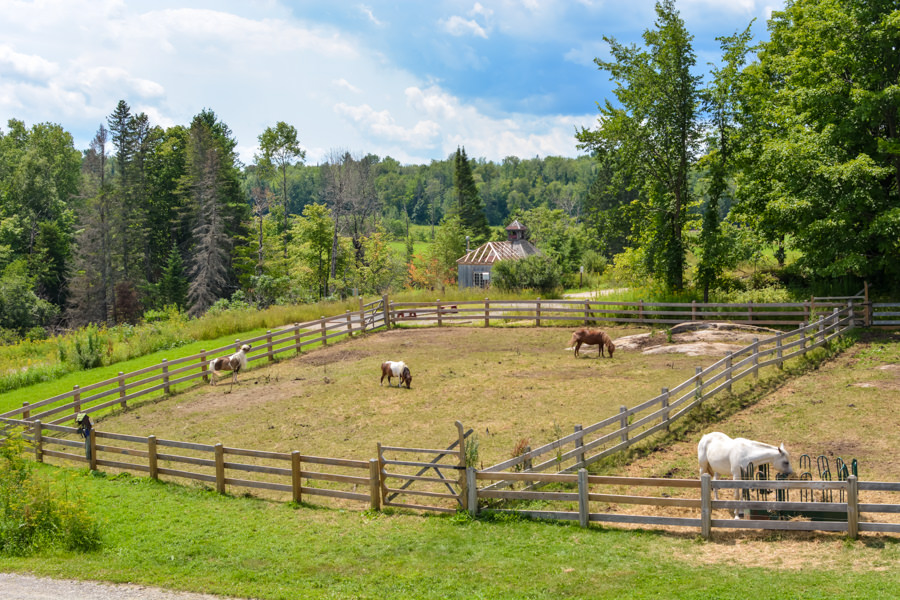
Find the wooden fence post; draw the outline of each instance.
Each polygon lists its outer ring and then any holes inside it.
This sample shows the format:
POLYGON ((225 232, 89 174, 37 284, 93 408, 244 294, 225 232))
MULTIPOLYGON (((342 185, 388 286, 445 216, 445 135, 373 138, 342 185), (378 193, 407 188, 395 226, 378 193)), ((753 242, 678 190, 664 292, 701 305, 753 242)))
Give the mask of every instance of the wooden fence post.
POLYGON ((692 299, 692 305, 691 309, 692 313, 692 321, 697 321, 697 316, 696 301, 692 299))
POLYGON ((864 323, 866 327, 871 327, 873 319, 873 308, 869 296, 869 287, 867 281, 864 281, 864 323))
MULTIPOLYGON (((804 316, 804 322, 810 319, 810 304, 807 300, 803 302, 804 316)), ((803 323, 801 323, 802 327, 803 323)))
POLYGON ((267 356, 268 362, 274 362, 275 359, 274 354, 272 342, 272 335, 271 330, 266 330, 266 342, 268 349, 267 356))
POLYGON ((436 307, 437 319, 438 327, 442 327, 442 316, 441 303, 440 299, 436 299, 435 303, 436 307))
POLYGON ((777 365, 779 369, 783 369, 783 358, 782 341, 780 333, 776 338, 776 349, 777 365))
POLYGON ((23 401, 22 408, 22 420, 28 420, 30 416, 30 408, 29 410, 30 403, 26 401, 23 401))
POLYGON ((529 445, 524 448, 524 453, 526 457, 523 461, 523 470, 527 472, 531 471, 533 468, 533 462, 531 457, 529 456, 531 452, 531 446, 529 445))
POLYGON ((365 333, 366 330, 365 311, 363 300, 361 296, 358 298, 359 302, 359 316, 361 325, 360 326, 362 333, 365 333))
POLYGON ((391 312, 389 302, 389 298, 387 294, 382 296, 383 304, 383 318, 386 329, 391 329, 391 312))
POLYGON ((151 478, 155 480, 158 479, 158 469, 157 446, 157 439, 155 435, 150 435, 148 438, 148 453, 149 473, 151 478))
POLYGON ((81 411, 81 407, 80 400, 81 397, 79 392, 80 386, 76 384, 73 387, 74 392, 73 399, 73 414, 77 415, 77 413, 81 411))
POLYGON ((377 455, 379 474, 380 489, 382 500, 382 504, 387 499, 388 495, 386 479, 386 467, 381 442, 377 442, 377 455))
POLYGON ((485 327, 489 327, 490 316, 489 305, 489 298, 485 297, 485 308, 484 319, 485 327))
POLYGON ((294 323, 294 332, 295 350, 298 355, 302 353, 301 339, 300 328, 300 323, 294 323))
POLYGON ((125 386, 125 380, 123 372, 118 372, 118 381, 119 397, 121 400, 120 405, 123 409, 127 407, 127 401, 124 399, 127 394, 125 386))
POLYGON ((86 440, 88 444, 89 460, 89 466, 90 470, 95 471, 97 470, 97 460, 96 437, 96 431, 93 427, 90 431, 88 440, 86 440))
POLYGON ((748 302, 748 321, 751 322, 753 321, 753 302, 751 301, 752 302, 748 302))
POLYGON ((459 448, 459 473, 458 477, 460 490, 460 502, 463 510, 467 510, 468 504, 467 482, 465 469, 468 465, 466 463, 466 440, 463 425, 459 420, 454 422, 458 432, 459 448))
POLYGON ((702 398, 702 382, 701 373, 704 368, 697 366, 699 367, 695 367, 695 398, 699 399, 702 398))
POLYGON ((472 466, 466 466, 466 476, 468 496, 467 504, 469 514, 473 517, 477 516, 478 512, 477 489, 476 469, 472 466))
POLYGON ((619 413, 620 411, 620 428, 622 432, 620 437, 622 442, 628 442, 628 425, 627 406, 620 406, 619 413))
POLYGON ((584 306, 584 325, 587 326, 589 325, 589 321, 590 305, 588 301, 585 301, 584 306))
POLYGON ((536 300, 536 327, 540 327, 541 325, 541 300, 539 296, 536 300))
POLYGON ((321 333, 320 331, 321 341, 323 346, 327 346, 327 337, 326 339, 327 334, 325 317, 320 315, 320 327, 321 333))
POLYGON ((669 403, 670 397, 668 388, 663 387, 665 388, 661 388, 662 399, 661 401, 662 413, 662 417, 661 421, 664 425, 664 428, 667 432, 669 429, 669 403))
POLYGON ((369 463, 370 481, 370 508, 374 511, 381 511, 381 504, 378 459, 370 459, 369 463))
MULTIPOLYGON (((585 456, 583 451, 576 454, 576 460, 578 465, 584 465, 585 460, 585 456)), ((579 436, 579 437, 575 439, 575 449, 582 448, 584 445, 583 436, 579 436)), ((574 433, 582 432, 583 428, 581 424, 574 425, 574 433)))
POLYGON ((163 358, 161 361, 161 368, 163 376, 164 391, 165 395, 170 395, 170 390, 168 372, 168 368, 167 359, 163 358))
POLYGON ((759 338, 753 338, 753 375, 754 379, 759 379, 759 338))
POLYGON ((292 500, 299 504, 302 500, 302 481, 301 458, 301 453, 295 450, 291 452, 292 489, 292 500))
POLYGON ((209 383, 208 366, 208 362, 206 358, 206 351, 201 348, 200 353, 201 367, 202 379, 204 383, 209 383))
POLYGON ((578 484, 579 506, 579 523, 582 528, 586 528, 589 524, 589 495, 588 474, 586 468, 581 468, 578 472, 578 484))
POLYGON ((36 420, 33 425, 33 429, 34 433, 33 438, 35 457, 36 462, 43 462, 42 441, 42 425, 40 420, 36 420))
POLYGON ((709 540, 711 535, 711 479, 708 473, 701 474, 701 535, 705 540, 709 540))
POLYGON ((223 494, 225 493, 225 478, 224 455, 224 447, 220 442, 214 445, 215 463, 216 489, 218 493, 223 494))
POLYGON ((848 488, 847 493, 847 507, 848 529, 848 536, 852 539, 858 539, 858 533, 859 512, 858 501, 858 481, 856 475, 850 475, 847 479, 848 488))
POLYGON ((638 314, 639 322, 642 323, 644 322, 644 303, 643 299, 639 299, 639 305, 638 314))
POLYGON ((725 359, 725 378, 727 383, 726 388, 728 392, 732 392, 732 386, 731 382, 732 378, 732 368, 733 352, 727 352, 725 359))
POLYGON ((349 310, 346 310, 347 331, 349 337, 353 337, 353 332, 352 319, 351 314, 349 310))

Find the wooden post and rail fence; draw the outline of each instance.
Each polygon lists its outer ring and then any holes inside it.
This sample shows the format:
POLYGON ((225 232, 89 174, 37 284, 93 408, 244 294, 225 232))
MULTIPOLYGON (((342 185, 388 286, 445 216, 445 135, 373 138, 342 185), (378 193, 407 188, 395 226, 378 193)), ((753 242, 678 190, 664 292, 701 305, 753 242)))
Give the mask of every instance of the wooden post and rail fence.
MULTIPOLYGON (((824 345, 859 322, 858 309, 851 303, 798 328, 754 343, 720 360, 673 388, 663 388, 660 395, 588 426, 575 425, 574 433, 477 472, 466 468, 466 441, 471 432, 457 422, 457 438, 447 449, 405 448, 378 444, 376 459, 360 460, 317 457, 294 452, 273 452, 159 439, 93 430, 88 440, 74 439, 77 429, 60 424, 73 418, 76 411, 91 412, 126 403, 133 398, 208 375, 204 364, 194 363, 244 343, 264 341, 249 360, 273 357, 283 351, 300 352, 303 347, 341 335, 390 326, 395 312, 387 298, 360 307, 360 311, 303 324, 190 357, 164 362, 166 369, 150 367, 95 384, 0 415, 5 423, 24 426, 38 461, 51 457, 64 461, 87 463, 92 469, 107 468, 207 482, 223 493, 228 486, 255 488, 287 493, 296 502, 308 496, 323 496, 361 502, 376 510, 391 506, 440 511, 478 510, 478 499, 516 499, 502 494, 556 494, 531 490, 506 490, 519 480, 535 485, 571 476, 590 485, 612 481, 576 474, 588 465, 665 430, 704 401, 750 375, 757 377, 761 368, 776 366, 824 345), (432 504, 398 502, 396 498, 406 495, 433 499, 432 504), (389 453, 432 455, 432 460, 388 457, 389 453), (86 443, 91 446, 90 460, 71 449, 84 449, 86 443), (388 485, 392 479, 404 482, 398 488, 388 485), (477 481, 491 482, 478 490, 477 481), (156 369, 162 372, 143 378, 156 369)), ((894 484, 859 482, 857 489, 837 487, 848 491, 847 514, 871 511, 900 512, 898 505, 855 505, 855 491, 873 489, 895 491, 894 484)), ((584 506, 576 515, 583 522, 616 522, 617 516, 597 516, 584 506)), ((725 501, 704 502, 701 496, 700 508, 734 508, 725 501)), ((668 499, 672 502, 646 502, 661 506, 687 506, 688 500, 668 499)), ((438 304, 442 319, 454 318, 450 304, 438 304)), ((643 485, 678 486, 677 480, 659 479, 657 484, 633 483, 643 485)), ((670 517, 653 517, 656 521, 620 521, 663 525, 670 517)), ((714 482, 711 489, 733 489, 732 482, 714 482)), ((859 531, 896 531, 892 529, 866 529, 873 524, 857 524, 859 531)), ((709 527, 731 527, 727 523, 708 518, 709 527)), ((756 482, 768 486, 801 482, 756 482)), ((705 529, 703 517, 690 525, 705 529)), ((607 501, 600 497, 588 495, 588 500, 607 501)), ((691 486, 701 486, 703 482, 691 479, 691 486)), ((755 483, 737 482, 738 487, 755 483)))

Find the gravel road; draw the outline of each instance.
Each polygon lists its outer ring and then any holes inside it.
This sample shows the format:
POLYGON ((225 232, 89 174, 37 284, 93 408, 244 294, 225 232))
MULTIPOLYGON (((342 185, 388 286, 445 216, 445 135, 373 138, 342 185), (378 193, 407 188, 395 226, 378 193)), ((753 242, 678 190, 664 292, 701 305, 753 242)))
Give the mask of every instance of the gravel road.
POLYGON ((60 580, 28 575, 0 573, 0 600, 172 600, 237 600, 213 595, 170 591, 157 588, 128 584, 113 584, 88 581, 60 580))

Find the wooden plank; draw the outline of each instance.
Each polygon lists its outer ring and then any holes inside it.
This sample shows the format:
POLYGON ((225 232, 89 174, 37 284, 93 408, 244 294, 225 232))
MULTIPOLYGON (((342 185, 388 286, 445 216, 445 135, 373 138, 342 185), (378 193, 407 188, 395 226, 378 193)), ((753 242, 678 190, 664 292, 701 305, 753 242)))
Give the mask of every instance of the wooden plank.
POLYGON ((96 447, 99 452, 107 452, 131 456, 135 456, 145 458, 149 456, 149 453, 145 450, 116 447, 117 446, 99 445, 96 447))
POLYGON ((95 463, 99 466, 103 466, 125 470, 130 470, 142 472, 149 472, 149 466, 140 464, 98 459, 95 463))
POLYGON ((243 456, 266 459, 290 461, 291 457, 290 453, 264 451, 247 449, 242 449, 225 447, 223 452, 227 455, 243 456))
POLYGON ((229 469, 247 472, 270 474, 291 477, 291 469, 285 468, 267 466, 257 465, 252 465, 240 463, 224 462, 224 468, 229 469))
POLYGON ((292 489, 291 485, 287 484, 282 484, 271 482, 261 482, 257 481, 231 478, 225 478, 223 482, 227 485, 271 490, 276 491, 281 491, 290 493, 292 489))
POLYGON ((578 501, 579 497, 578 493, 566 492, 545 492, 521 490, 478 490, 478 498, 485 498, 509 500, 530 500, 553 501, 578 501))
POLYGON ((46 436, 42 436, 42 440, 43 444, 55 444, 69 447, 84 448, 84 441, 72 440, 65 439, 46 436))
POLYGON ((215 475, 208 475, 160 467, 157 472, 161 475, 167 475, 175 477, 197 480, 213 483, 217 482, 215 475))
POLYGON ((673 526, 692 527, 699 528, 701 523, 699 518, 668 517, 603 513, 590 513, 589 518, 590 522, 624 523, 663 526, 673 526))
POLYGON ((738 519, 730 519, 726 520, 716 519, 712 519, 712 526, 716 528, 767 530, 813 531, 823 531, 842 532, 847 530, 847 522, 807 521, 754 520, 738 519))
POLYGON ((81 454, 81 456, 63 452, 44 449, 42 454, 46 457, 49 456, 77 462, 88 462, 87 458, 81 454))
POLYGON ((98 439, 108 439, 145 444, 147 443, 147 437, 136 436, 123 434, 114 433, 103 431, 95 430, 98 439))
POLYGON ((883 523, 859 522, 858 527, 859 531, 864 531, 884 533, 900 533, 900 524, 892 523, 883 523))
POLYGON ((665 507, 678 507, 701 508, 701 501, 697 499, 669 498, 631 496, 606 494, 596 494, 592 493, 588 495, 590 501, 613 503, 656 506, 665 507))
MULTIPOLYGON (((354 500, 367 503, 370 502, 370 496, 366 494, 321 488, 309 487, 302 487, 302 494, 307 495, 330 497, 334 498, 354 500)), ((454 509, 452 512, 456 512, 454 509)))
POLYGON ((157 453, 157 461, 167 461, 202 466, 215 467, 215 461, 211 459, 206 459, 176 455, 157 453))
POLYGON ((405 495, 451 499, 458 500, 460 495, 441 492, 434 492, 418 490, 386 488, 388 493, 395 493, 405 495))
POLYGON ((311 480, 328 481, 348 484, 353 485, 369 485, 369 477, 343 475, 339 474, 325 473, 304 470, 302 475, 304 479, 311 480))
POLYGON ((156 443, 160 446, 172 447, 182 449, 186 449, 207 452, 214 452, 214 446, 206 444, 202 444, 190 442, 185 442, 170 440, 158 439, 156 443))
POLYGON ((429 511, 449 513, 455 513, 457 512, 456 508, 440 507, 412 504, 388 502, 384 502, 382 506, 408 509, 429 511))
POLYGON ((384 472, 384 477, 393 478, 412 482, 413 481, 417 481, 437 483, 441 484, 450 482, 452 484, 455 480, 446 478, 411 475, 406 475, 395 473, 384 472))
POLYGON ((433 449, 411 448, 400 447, 382 446, 382 451, 399 451, 403 452, 426 453, 444 455, 458 455, 458 450, 448 449, 441 450, 433 449))
POLYGON ((408 461, 388 460, 386 459, 382 462, 387 465, 399 465, 404 466, 425 467, 432 468, 436 467, 444 469, 462 469, 458 465, 452 464, 447 464, 412 461, 408 461))
POLYGON ((894 482, 883 482, 859 481, 858 486, 860 491, 900 491, 900 483, 894 482))
POLYGON ((317 464, 332 466, 355 468, 368 470, 368 464, 366 461, 347 459, 327 458, 323 457, 309 456, 301 455, 301 460, 306 463, 317 464))

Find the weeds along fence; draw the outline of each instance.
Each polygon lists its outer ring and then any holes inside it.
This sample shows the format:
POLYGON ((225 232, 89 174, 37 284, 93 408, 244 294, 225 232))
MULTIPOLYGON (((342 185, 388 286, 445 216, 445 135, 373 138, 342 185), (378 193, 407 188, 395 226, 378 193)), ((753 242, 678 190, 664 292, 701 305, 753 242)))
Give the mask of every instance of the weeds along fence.
MULTIPOLYGON (((525 448, 522 454, 487 468, 485 472, 524 472, 537 473, 545 471, 572 472, 628 448, 654 434, 668 430, 671 424, 685 417, 696 407, 723 391, 730 391, 735 383, 747 377, 758 379, 760 369, 770 366, 782 368, 785 361, 798 357, 827 344, 853 327, 856 319, 852 305, 841 310, 835 309, 832 314, 788 332, 762 340, 756 338, 754 342, 705 368, 698 367, 694 376, 671 389, 662 388, 659 395, 631 408, 622 406, 619 413, 586 427, 575 425, 574 432, 535 449, 525 448)), ((497 488, 509 485, 515 480, 498 477, 492 487, 497 488)))
POLYGON ((748 303, 736 304, 714 303, 680 303, 599 301, 590 299, 580 300, 508 300, 498 301, 487 298, 478 301, 390 302, 390 319, 392 324, 424 322, 435 323, 439 326, 457 324, 482 324, 488 328, 492 321, 496 324, 517 321, 533 321, 535 326, 579 323, 586 326, 603 322, 655 326, 664 326, 691 321, 725 321, 763 326, 795 327, 831 313, 835 309, 850 307, 858 324, 868 324, 870 313, 864 296, 816 298, 804 302, 786 303, 748 303))
POLYGON ((384 327, 386 322, 385 297, 377 301, 365 304, 360 300, 359 310, 303 323, 299 323, 249 339, 235 340, 234 344, 169 361, 165 359, 159 364, 128 373, 119 373, 116 377, 84 386, 74 385, 73 390, 33 403, 24 402, 22 406, 0 414, 0 418, 19 418, 32 421, 41 420, 45 426, 62 424, 73 420, 79 412, 96 413, 117 407, 126 408, 129 402, 154 394, 158 396, 171 394, 176 386, 200 380, 208 383, 210 376, 208 365, 212 358, 236 352, 244 343, 254 346, 248 356, 248 362, 263 361, 274 362, 279 355, 287 353, 298 354, 310 346, 326 345, 335 338, 355 335, 384 327))
POLYGON ((513 513, 539 519, 578 520, 583 528, 592 522, 697 528, 705 539, 710 539, 713 528, 728 529, 847 532, 848 537, 856 538, 859 532, 900 533, 900 523, 865 521, 863 514, 900 514, 900 504, 863 503, 858 500, 860 492, 900 492, 900 483, 865 482, 852 475, 843 481, 802 481, 714 480, 706 473, 699 479, 633 478, 588 475, 585 469, 569 474, 512 473, 502 474, 470 469, 466 470, 469 513, 476 515, 482 510, 497 513, 513 513), (807 502, 736 500, 717 500, 716 493, 721 490, 732 496, 734 490, 839 490, 845 500, 840 502, 807 502), (747 511, 754 510, 774 511, 837 512, 846 516, 840 521, 756 520, 714 518, 713 511, 718 509, 747 511), (560 491, 548 491, 496 489, 495 483, 504 479, 520 482, 531 488, 553 484, 564 489, 560 491), (514 508, 498 509, 488 507, 489 502, 511 504, 514 508), (655 497, 634 491, 648 488, 657 490, 655 497), (523 503, 541 503, 542 509, 514 505, 523 503), (559 510, 549 510, 546 506, 559 506, 559 510), (488 484, 479 489, 478 482, 488 484))

